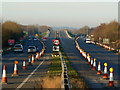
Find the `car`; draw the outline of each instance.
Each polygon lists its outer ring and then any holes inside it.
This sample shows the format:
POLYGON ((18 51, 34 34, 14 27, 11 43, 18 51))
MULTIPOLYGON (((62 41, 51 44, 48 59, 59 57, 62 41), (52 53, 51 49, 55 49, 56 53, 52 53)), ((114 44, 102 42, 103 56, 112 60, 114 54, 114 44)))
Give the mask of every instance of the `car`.
POLYGON ((35 46, 28 46, 28 53, 36 53, 38 50, 39 49, 35 46))
POLYGON ((35 40, 37 40, 37 38, 32 39, 35 40))
POLYGON ((23 52, 23 48, 22 44, 18 44, 14 45, 13 49, 15 53, 16 52, 23 52))
POLYGON ((88 38, 86 38, 85 43, 88 43, 86 44, 91 43, 91 40, 88 38))

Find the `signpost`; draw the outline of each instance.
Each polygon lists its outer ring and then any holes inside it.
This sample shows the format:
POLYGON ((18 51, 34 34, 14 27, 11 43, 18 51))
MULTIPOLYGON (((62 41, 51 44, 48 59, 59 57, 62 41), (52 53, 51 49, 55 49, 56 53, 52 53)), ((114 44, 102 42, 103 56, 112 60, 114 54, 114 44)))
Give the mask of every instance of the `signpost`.
POLYGON ((9 45, 14 45, 15 44, 15 40, 13 39, 9 39, 8 42, 9 45))
POLYGON ((103 38, 103 44, 110 44, 110 39, 106 38, 103 38))
POLYGON ((47 41, 45 40, 48 38, 44 37, 42 39, 43 41, 47 41))
POLYGON ((60 43, 60 41, 56 39, 52 41, 55 45, 59 45, 60 43))
POLYGON ((53 51, 59 51, 59 46, 53 46, 53 51))

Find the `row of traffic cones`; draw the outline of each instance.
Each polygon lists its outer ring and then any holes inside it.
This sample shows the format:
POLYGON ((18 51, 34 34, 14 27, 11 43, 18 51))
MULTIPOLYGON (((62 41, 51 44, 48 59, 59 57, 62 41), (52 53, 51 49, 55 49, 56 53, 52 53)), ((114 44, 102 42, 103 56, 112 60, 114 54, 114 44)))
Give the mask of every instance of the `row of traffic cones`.
MULTIPOLYGON (((28 60, 28 65, 27 63, 28 66, 32 66, 32 63, 35 63, 35 59, 38 60, 44 53, 45 49, 41 49, 43 50, 39 53, 36 53, 36 57, 35 58, 33 54, 31 58, 31 56, 27 56, 29 57, 28 60), (32 62, 31 60, 32 57, 32 62)), ((6 65, 3 66, 2 80, 2 84, 7 84, 7 80, 6 69, 6 65)), ((19 76, 18 69, 17 67, 18 61, 14 61, 14 70, 12 75, 10 76, 19 76)), ((22 69, 25 70, 26 70, 26 61, 24 60, 23 59, 22 69)))
MULTIPOLYGON (((96 65, 96 58, 91 58, 90 54, 87 54, 84 50, 80 48, 77 42, 78 41, 75 41, 76 45, 76 47, 80 52, 80 53, 87 61, 91 66, 92 70, 96 70, 97 68, 97 73, 95 74, 100 75, 102 74, 101 65, 100 60, 98 63, 98 68, 96 65)), ((109 77, 109 81, 108 85, 109 87, 113 87, 114 86, 113 75, 113 68, 111 67, 109 71, 110 71, 110 75, 108 77, 107 65, 109 64, 105 63, 104 64, 104 69, 102 78, 104 79, 108 79, 109 77)))

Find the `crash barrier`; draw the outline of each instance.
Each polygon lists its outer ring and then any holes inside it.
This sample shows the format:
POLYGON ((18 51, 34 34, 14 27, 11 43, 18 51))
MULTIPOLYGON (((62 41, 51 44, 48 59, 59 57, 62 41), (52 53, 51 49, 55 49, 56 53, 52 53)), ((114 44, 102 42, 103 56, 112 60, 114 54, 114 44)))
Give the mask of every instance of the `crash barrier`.
POLYGON ((60 56, 62 69, 61 80, 62 80, 61 83, 61 88, 65 89, 66 90, 70 90, 70 82, 67 72, 68 72, 66 63, 65 62, 64 57, 63 57, 61 52, 59 52, 60 56))
POLYGON ((108 75, 108 63, 105 62, 103 65, 104 65, 104 69, 102 72, 101 67, 101 62, 99 61, 97 61, 97 59, 90 56, 90 54, 86 52, 81 48, 80 47, 77 41, 78 38, 75 40, 76 48, 85 59, 87 61, 91 68, 91 70, 95 70, 98 72, 95 74, 99 75, 103 75, 102 78, 107 80, 108 79, 109 79, 108 86, 109 87, 113 87, 114 86, 113 73, 113 69, 111 66, 109 73, 110 71, 110 75, 108 75))
MULTIPOLYGON (((37 61, 43 54, 44 56, 45 49, 44 45, 42 51, 36 53, 36 55, 28 56, 28 61, 27 65, 29 66, 33 66, 36 60, 37 61)), ((8 81, 6 67, 8 66, 4 65, 3 66, 2 76, 1 83, 4 84, 8 84, 8 81)), ((11 76, 11 77, 15 77, 20 76, 19 74, 18 67, 18 63, 20 63, 16 60, 15 62, 14 60, 14 65, 13 72, 11 76)), ((25 70, 27 69, 26 62, 26 60, 23 60, 22 63, 22 69, 25 70)))

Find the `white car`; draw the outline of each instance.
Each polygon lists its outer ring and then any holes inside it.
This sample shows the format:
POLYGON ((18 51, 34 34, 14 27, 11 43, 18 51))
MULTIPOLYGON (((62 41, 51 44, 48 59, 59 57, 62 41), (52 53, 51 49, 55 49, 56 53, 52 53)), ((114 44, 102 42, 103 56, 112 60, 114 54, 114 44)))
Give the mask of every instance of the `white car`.
POLYGON ((34 38, 34 40, 37 40, 37 38, 34 38))
POLYGON ((28 49, 28 53, 36 53, 38 50, 39 49, 35 46, 29 46, 28 49))
POLYGON ((16 44, 13 48, 14 52, 23 52, 23 48, 22 44, 16 44))
POLYGON ((91 41, 88 37, 85 41, 87 43, 91 43, 91 41))

